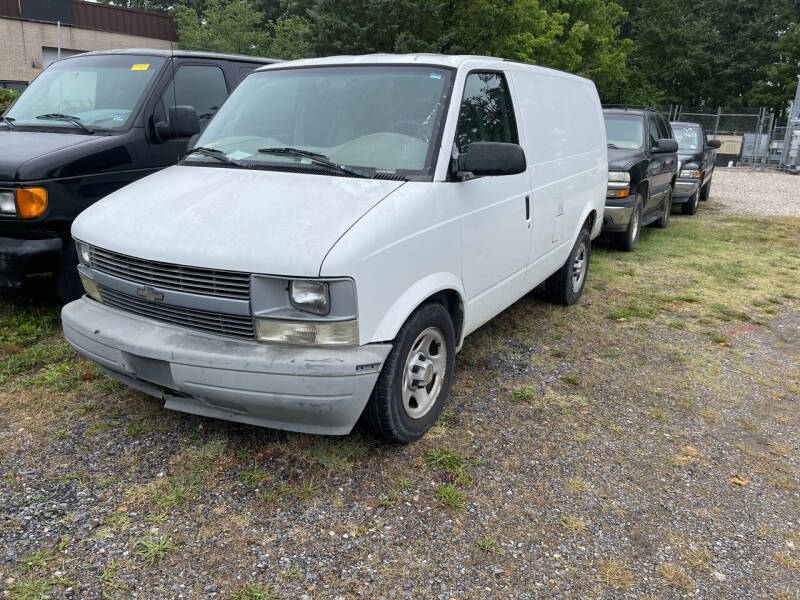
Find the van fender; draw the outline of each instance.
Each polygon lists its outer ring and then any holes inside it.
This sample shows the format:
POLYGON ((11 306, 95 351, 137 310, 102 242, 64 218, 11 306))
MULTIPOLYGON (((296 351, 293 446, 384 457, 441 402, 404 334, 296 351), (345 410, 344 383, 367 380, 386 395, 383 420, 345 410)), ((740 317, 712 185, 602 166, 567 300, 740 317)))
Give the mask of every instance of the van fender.
MULTIPOLYGON (((463 308, 464 302, 464 292, 461 279, 453 273, 445 272, 438 272, 426 276, 412 285, 394 302, 376 328, 372 336, 372 341, 386 341, 394 339, 402 326, 416 308, 433 295, 444 290, 453 290, 459 295, 463 308)), ((458 347, 462 340, 456 340, 458 347)), ((463 338, 463 325, 461 329, 463 338)))
POLYGON ((574 244, 580 231, 591 213, 596 212, 592 229, 590 232, 590 239, 593 239, 598 236, 602 228, 603 213, 602 209, 598 210, 594 205, 588 205, 583 208, 580 218, 577 221, 571 239, 570 249, 574 244))

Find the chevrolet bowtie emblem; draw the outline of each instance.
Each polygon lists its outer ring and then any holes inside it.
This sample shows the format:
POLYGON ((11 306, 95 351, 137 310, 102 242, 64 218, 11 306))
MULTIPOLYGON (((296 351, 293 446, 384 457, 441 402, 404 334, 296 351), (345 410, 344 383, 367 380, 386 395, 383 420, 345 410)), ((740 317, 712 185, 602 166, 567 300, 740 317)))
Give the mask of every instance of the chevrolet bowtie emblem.
POLYGON ((153 287, 145 286, 137 289, 137 295, 151 302, 159 303, 164 301, 164 294, 156 291, 153 287))

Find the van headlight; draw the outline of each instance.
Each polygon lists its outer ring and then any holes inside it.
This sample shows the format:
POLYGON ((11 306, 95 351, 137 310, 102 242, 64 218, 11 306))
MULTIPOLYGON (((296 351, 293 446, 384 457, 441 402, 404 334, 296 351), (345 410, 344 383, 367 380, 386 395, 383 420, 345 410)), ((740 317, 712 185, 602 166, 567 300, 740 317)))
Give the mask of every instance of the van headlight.
POLYGON ((608 171, 608 182, 619 182, 630 183, 630 174, 625 171, 621 172, 617 171, 608 171))
POLYGON ((627 197, 630 193, 630 173, 623 171, 608 171, 608 179, 607 198, 620 198, 627 197))
POLYGON ((93 281, 87 277, 82 273, 79 272, 79 276, 85 291, 88 296, 96 301, 101 303, 103 302, 98 285, 93 281))
POLYGON ((699 179, 701 175, 700 171, 696 169, 682 169, 679 174, 679 178, 684 178, 699 179))
POLYGON ((76 251, 79 263, 84 266, 89 267, 90 265, 90 249, 89 245, 85 243, 78 240, 75 240, 76 251))
POLYGON ((303 346, 344 347, 351 347, 358 344, 358 320, 338 321, 294 321, 260 318, 255 318, 256 339, 260 342, 303 346))
POLYGON ((7 191, 0 191, 0 214, 12 215, 16 215, 16 205, 13 191, 9 190, 7 191))
POLYGON ((289 287, 289 296, 291 305, 300 310, 320 315, 327 315, 330 311, 330 295, 328 282, 315 280, 291 280, 289 287))

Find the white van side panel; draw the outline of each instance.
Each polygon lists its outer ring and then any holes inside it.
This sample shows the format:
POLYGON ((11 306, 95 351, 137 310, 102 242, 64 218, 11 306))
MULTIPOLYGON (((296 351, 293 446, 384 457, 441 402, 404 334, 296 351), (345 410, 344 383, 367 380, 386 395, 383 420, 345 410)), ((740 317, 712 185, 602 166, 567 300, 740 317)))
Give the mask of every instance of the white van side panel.
POLYGON ((520 130, 524 134, 532 191, 532 207, 533 231, 527 289, 534 288, 563 264, 587 215, 596 210, 596 223, 601 223, 607 182, 607 164, 604 126, 600 102, 593 84, 587 80, 552 71, 517 68, 511 74, 515 84, 520 130))

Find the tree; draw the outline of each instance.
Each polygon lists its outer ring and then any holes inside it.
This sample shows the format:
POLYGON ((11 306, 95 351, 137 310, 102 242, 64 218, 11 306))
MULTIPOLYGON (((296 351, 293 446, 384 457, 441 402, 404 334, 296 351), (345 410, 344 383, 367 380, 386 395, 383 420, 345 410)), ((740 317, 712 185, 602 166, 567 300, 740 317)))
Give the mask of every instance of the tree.
POLYGON ((175 8, 174 15, 179 33, 179 43, 182 48, 255 55, 262 54, 267 38, 260 26, 264 15, 255 9, 249 0, 208 0, 201 16, 189 6, 182 5, 175 8))

